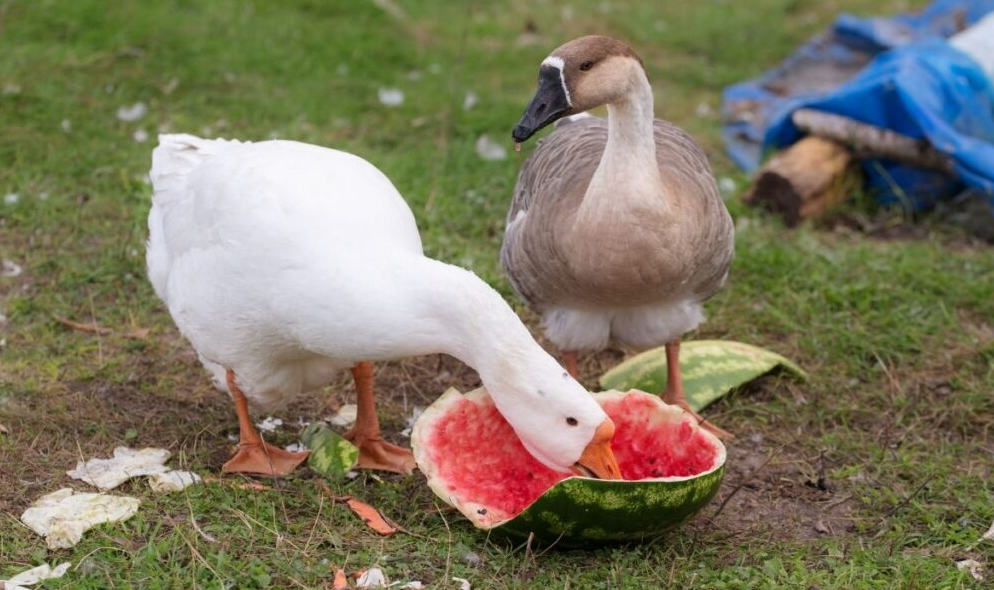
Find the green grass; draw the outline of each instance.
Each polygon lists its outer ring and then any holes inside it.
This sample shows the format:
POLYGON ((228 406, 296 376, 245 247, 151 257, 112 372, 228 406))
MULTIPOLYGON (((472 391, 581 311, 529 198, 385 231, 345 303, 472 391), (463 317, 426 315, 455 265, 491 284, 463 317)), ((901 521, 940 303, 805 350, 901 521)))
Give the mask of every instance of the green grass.
MULTIPOLYGON (((320 480, 303 470, 264 493, 238 489, 225 480, 166 497, 151 496, 140 481, 121 488, 144 502, 135 519, 92 531, 72 550, 51 551, 17 520, 23 508, 40 495, 71 484, 63 474, 80 456, 107 455, 118 444, 166 446, 197 472, 217 474, 236 426, 226 399, 214 392, 144 278, 143 245, 150 190, 143 180, 158 129, 252 139, 277 136, 333 146, 362 155, 385 171, 412 204, 429 254, 473 269, 510 298, 497 262, 503 219, 521 157, 486 163, 472 149, 481 133, 503 141, 532 93, 537 64, 554 46, 580 33, 605 32, 629 39, 643 54, 657 92, 657 112, 691 131, 707 149, 719 175, 747 182, 720 153, 718 116, 696 114, 702 102, 717 112, 721 86, 757 74, 827 23, 841 9, 867 15, 905 9, 905 2, 779 0, 642 3, 631 0, 576 0, 567 7, 533 2, 399 2, 405 17, 393 17, 373 2, 123 2, 7 0, 0 7, 0 123, 0 196, 16 192, 20 202, 0 205, 0 255, 26 268, 19 278, 0 278, 0 310, 7 316, 0 359, 0 470, 0 578, 44 561, 73 561, 74 570, 46 588, 322 588, 331 581, 330 564, 352 570, 378 564, 395 580, 419 579, 432 587, 455 588, 452 576, 468 578, 475 588, 980 588, 952 560, 973 557, 994 574, 994 542, 976 543, 994 518, 994 327, 994 256, 989 249, 951 236, 941 228, 916 241, 881 241, 850 233, 783 229, 775 220, 730 201, 738 229, 738 251, 728 287, 707 306, 710 320, 695 337, 738 339, 782 352, 813 376, 804 385, 773 379, 745 389, 708 411, 715 421, 739 435, 730 448, 729 475, 717 501, 692 523, 652 544, 581 552, 537 552, 489 541, 435 499, 420 477, 361 477, 335 489, 372 502, 409 532, 381 539, 321 493, 320 480), (98 321, 116 332, 102 336, 66 330, 52 316, 98 321), (149 114, 135 124, 117 120, 117 108, 140 101, 149 104, 149 114), (391 110, 376 99, 378 87, 402 88, 406 102, 391 110), (137 327, 152 328, 146 339, 125 339, 121 334, 137 327), (481 98, 469 112, 461 106, 468 90, 481 98), (152 137, 143 144, 131 137, 140 128, 152 137)), ((476 377, 451 359, 430 358, 383 365, 378 373, 385 429, 398 433, 411 404, 424 405, 451 383, 467 389, 476 377)), ((286 418, 324 416, 323 397, 311 395, 282 414, 286 418)), ((352 401, 344 376, 326 392, 339 401, 352 401)), ((292 427, 278 434, 281 444, 296 440, 292 427)), ((598 372, 593 360, 585 366, 591 385, 598 372)))

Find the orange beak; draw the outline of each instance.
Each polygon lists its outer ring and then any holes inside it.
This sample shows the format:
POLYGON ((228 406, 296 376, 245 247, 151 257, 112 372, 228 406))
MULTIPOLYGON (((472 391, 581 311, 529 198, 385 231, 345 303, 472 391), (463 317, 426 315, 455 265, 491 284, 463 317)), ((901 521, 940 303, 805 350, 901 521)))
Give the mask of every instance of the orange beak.
POLYGON ((622 479, 621 472, 610 446, 615 431, 615 427, 611 419, 607 419, 598 426, 592 439, 585 449, 575 465, 575 469, 579 474, 604 479, 611 479, 618 480, 622 479))

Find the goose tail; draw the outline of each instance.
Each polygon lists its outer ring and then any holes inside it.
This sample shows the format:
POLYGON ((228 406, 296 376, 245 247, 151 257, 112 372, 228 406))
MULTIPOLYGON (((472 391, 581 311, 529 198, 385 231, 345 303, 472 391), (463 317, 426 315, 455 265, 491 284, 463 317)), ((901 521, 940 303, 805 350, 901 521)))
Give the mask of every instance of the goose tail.
POLYGON ((204 139, 188 134, 159 134, 159 145, 152 151, 152 164, 149 175, 153 188, 153 202, 163 201, 182 191, 187 176, 206 159, 227 147, 242 142, 220 139, 204 139))

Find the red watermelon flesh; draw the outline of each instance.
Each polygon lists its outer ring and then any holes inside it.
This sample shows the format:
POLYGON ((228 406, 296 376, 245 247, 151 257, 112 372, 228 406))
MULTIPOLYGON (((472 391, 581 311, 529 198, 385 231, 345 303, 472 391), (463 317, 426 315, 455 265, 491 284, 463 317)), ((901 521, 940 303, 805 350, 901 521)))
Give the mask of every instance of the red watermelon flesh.
MULTIPOLYGON (((467 397, 454 402, 434 423, 426 439, 425 447, 439 479, 445 481, 451 495, 469 499, 488 513, 485 520, 500 521, 514 517, 555 484, 573 474, 554 472, 532 457, 491 401, 482 404, 467 397)), ((617 428, 611 445, 625 480, 695 476, 713 468, 720 451, 708 436, 702 433, 691 416, 684 414, 680 420, 672 420, 672 412, 661 416, 658 397, 638 392, 602 400, 602 406, 617 428)))

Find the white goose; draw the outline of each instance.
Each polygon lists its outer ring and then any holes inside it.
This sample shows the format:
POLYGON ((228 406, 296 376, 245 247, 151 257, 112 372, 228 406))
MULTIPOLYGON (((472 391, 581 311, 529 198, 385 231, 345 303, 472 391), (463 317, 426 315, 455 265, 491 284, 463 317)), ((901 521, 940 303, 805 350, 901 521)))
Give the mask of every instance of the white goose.
POLYGON ((414 468, 411 452, 382 441, 373 399, 372 361, 445 352, 475 368, 501 411, 532 455, 551 469, 620 478, 609 443, 615 427, 598 405, 534 340, 500 295, 472 273, 424 256, 413 214, 389 180, 376 168, 359 157, 339 151, 291 141, 245 142, 203 139, 188 135, 162 135, 152 157, 153 205, 149 216, 148 271, 154 289, 217 382, 234 400, 240 428, 239 452, 223 466, 225 471, 275 475, 286 474, 307 457, 265 444, 254 427, 247 407, 270 408, 299 393, 324 386, 338 370, 351 368, 357 388, 358 418, 348 437, 360 448, 360 467, 406 472, 414 468))

